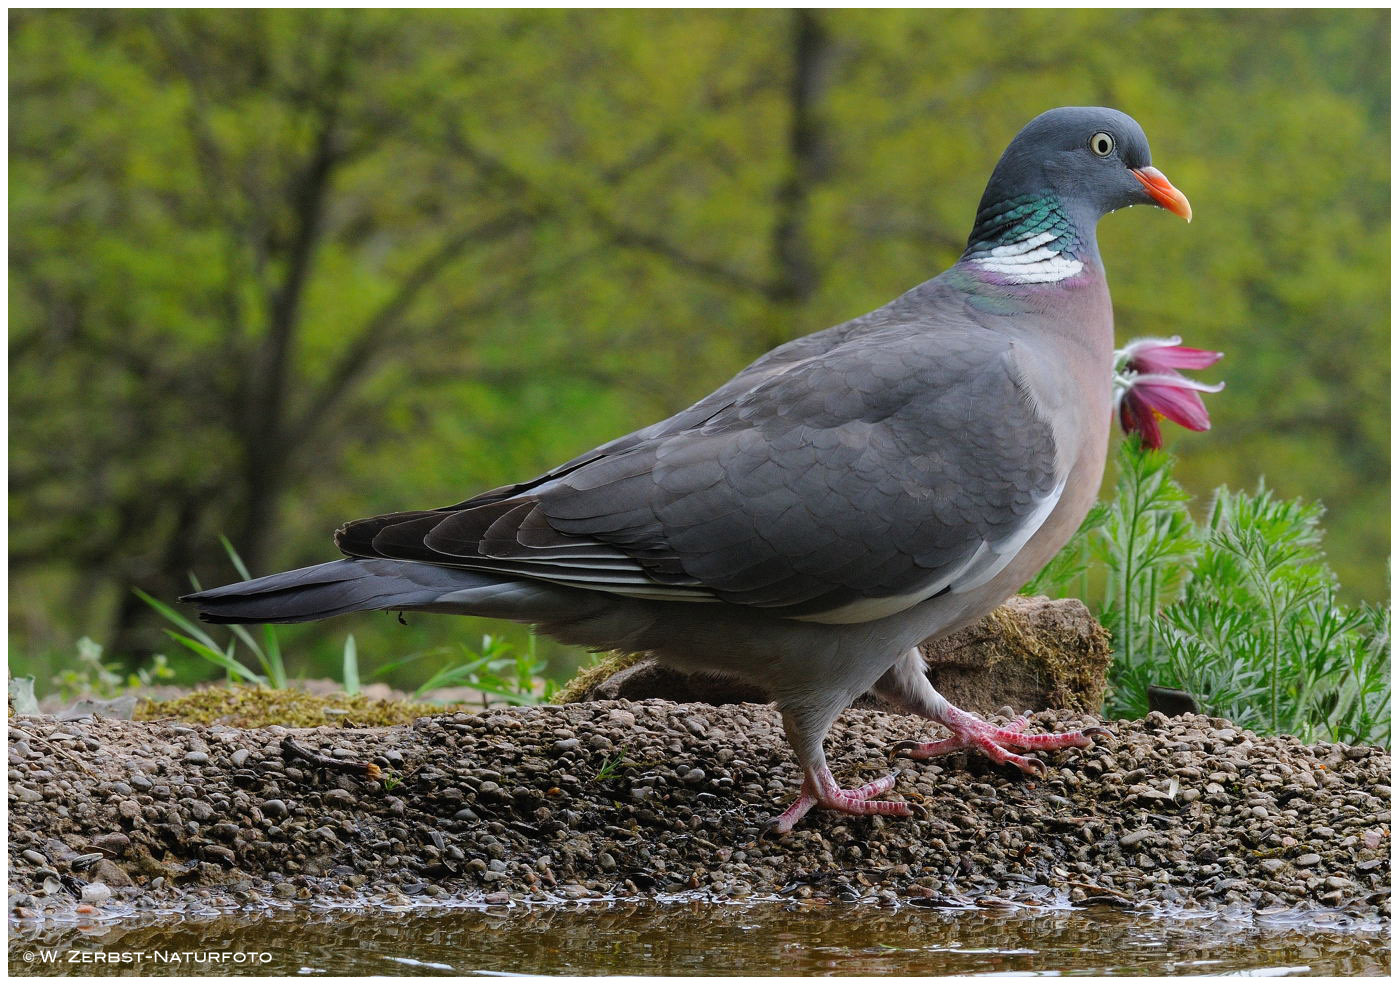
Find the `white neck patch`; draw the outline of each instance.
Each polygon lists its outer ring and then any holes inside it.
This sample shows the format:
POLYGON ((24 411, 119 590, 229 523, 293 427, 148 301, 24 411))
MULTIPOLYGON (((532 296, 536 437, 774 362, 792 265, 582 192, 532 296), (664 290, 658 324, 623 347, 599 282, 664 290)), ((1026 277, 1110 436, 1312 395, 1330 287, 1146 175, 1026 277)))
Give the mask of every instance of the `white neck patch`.
POLYGON ((1046 231, 1016 242, 996 247, 982 255, 972 258, 970 262, 989 272, 1005 277, 1008 282, 1018 284, 1058 282, 1075 276, 1083 270, 1083 262, 1060 252, 1055 248, 1045 245, 1058 238, 1057 233, 1046 231))

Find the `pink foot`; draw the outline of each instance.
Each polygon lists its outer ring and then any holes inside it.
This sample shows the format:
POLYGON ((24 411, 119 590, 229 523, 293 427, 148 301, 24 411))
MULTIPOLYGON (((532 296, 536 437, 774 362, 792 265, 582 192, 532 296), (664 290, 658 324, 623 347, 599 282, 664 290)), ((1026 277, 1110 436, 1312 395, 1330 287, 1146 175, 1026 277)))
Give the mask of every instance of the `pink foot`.
POLYGON ((1098 726, 1071 732, 1043 734, 1032 734, 1022 731, 1028 723, 1026 716, 1019 716, 1004 728, 996 727, 971 714, 950 706, 940 721, 954 733, 951 737, 927 743, 903 742, 893 747, 895 753, 918 759, 926 759, 964 749, 979 749, 996 763, 1011 763, 1027 773, 1045 774, 1045 764, 1036 757, 1017 755, 1011 748, 1027 751, 1060 749, 1067 747, 1086 747, 1092 744, 1092 736, 1108 734, 1106 729, 1098 726))
POLYGON ((800 795, 789 808, 771 822, 771 830, 779 834, 790 832, 811 808, 818 805, 846 813, 859 815, 909 816, 912 812, 910 805, 899 802, 873 800, 869 799, 892 789, 896 781, 897 773, 887 776, 855 789, 840 789, 829 769, 824 767, 804 777, 800 795))

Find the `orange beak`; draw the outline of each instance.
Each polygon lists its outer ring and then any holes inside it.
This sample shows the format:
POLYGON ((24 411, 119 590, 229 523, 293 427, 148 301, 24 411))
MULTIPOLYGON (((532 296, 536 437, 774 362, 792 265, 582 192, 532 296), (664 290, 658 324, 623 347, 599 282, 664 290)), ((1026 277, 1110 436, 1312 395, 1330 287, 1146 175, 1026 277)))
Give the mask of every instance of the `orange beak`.
POLYGON ((1149 166, 1137 169, 1130 169, 1132 173, 1144 187, 1150 196, 1163 208, 1183 218, 1189 223, 1192 217, 1191 207, 1185 195, 1173 186, 1162 172, 1153 167, 1149 166))

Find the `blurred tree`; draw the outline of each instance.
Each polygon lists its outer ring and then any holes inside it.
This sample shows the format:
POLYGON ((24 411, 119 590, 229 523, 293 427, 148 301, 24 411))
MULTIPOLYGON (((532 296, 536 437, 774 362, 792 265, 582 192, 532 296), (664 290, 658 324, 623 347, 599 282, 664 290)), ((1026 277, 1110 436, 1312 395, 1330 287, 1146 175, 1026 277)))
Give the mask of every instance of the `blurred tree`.
POLYGON ((215 536, 226 531, 256 571, 325 558, 336 521, 385 509, 438 505, 541 468, 683 405, 774 344, 865 311, 942 269, 959 254, 981 186, 1004 142, 1032 115, 1052 105, 1101 102, 1132 111, 1156 140, 1157 162, 1190 195, 1199 219, 1190 229, 1147 215, 1103 223, 1121 336, 1182 333, 1190 344, 1225 348, 1229 389, 1211 404, 1217 430, 1181 446, 1188 486, 1251 485, 1262 472, 1279 492, 1327 501, 1333 563, 1352 592, 1375 597, 1385 590, 1388 434, 1381 414, 1388 383, 1388 17, 1372 11, 677 12, 37 11, 11 13, 11 629, 25 646, 61 646, 85 632, 126 651, 145 644, 129 585, 172 596, 194 569, 208 582, 227 576, 215 536))

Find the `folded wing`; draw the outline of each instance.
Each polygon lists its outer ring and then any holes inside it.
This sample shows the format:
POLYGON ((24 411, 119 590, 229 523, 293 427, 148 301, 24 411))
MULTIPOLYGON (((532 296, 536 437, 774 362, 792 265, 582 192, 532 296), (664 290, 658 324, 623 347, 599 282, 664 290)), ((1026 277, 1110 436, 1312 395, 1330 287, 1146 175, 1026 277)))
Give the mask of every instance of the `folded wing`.
POLYGON ((336 535, 341 549, 352 556, 393 558, 481 570, 639 598, 683 602, 721 601, 814 621, 859 622, 890 615, 936 594, 968 590, 990 579, 1008 563, 1050 514, 1063 487, 1051 430, 1018 375, 1009 343, 971 330, 941 332, 934 347, 923 328, 895 327, 754 373, 756 366, 686 413, 589 453, 531 483, 503 488, 448 509, 386 515, 349 524, 336 535))

